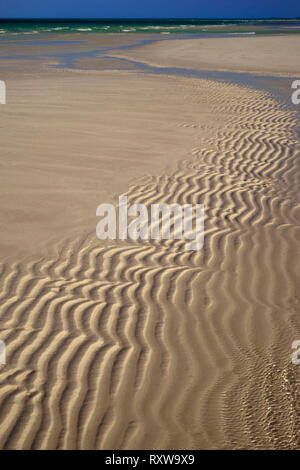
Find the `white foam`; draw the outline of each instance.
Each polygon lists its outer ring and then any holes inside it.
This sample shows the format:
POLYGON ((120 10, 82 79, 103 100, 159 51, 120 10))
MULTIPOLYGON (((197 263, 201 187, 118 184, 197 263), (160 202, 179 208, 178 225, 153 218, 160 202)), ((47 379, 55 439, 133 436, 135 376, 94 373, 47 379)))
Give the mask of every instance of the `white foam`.
POLYGON ((254 35, 257 33, 255 32, 238 32, 240 33, 236 32, 238 33, 229 33, 227 34, 236 35, 254 35))

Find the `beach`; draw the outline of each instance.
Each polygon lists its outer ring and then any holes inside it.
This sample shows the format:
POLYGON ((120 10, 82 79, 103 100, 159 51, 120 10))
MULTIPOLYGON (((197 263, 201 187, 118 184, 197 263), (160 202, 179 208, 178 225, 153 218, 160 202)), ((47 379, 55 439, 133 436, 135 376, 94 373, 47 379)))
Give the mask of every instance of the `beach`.
POLYGON ((157 39, 145 34, 63 34, 58 32, 20 41, 10 37, 0 41, 0 79, 6 82, 7 104, 0 107, 1 158, 0 249, 0 338, 6 345, 6 364, 0 364, 0 449, 300 449, 299 367, 291 362, 293 341, 300 339, 299 256, 300 249, 299 140, 300 106, 291 104, 292 81, 300 78, 299 35, 293 35, 157 39), (103 203, 116 204, 120 195, 126 195, 130 204, 204 204, 206 233, 202 250, 187 251, 183 240, 99 240, 96 236, 96 207, 103 203))

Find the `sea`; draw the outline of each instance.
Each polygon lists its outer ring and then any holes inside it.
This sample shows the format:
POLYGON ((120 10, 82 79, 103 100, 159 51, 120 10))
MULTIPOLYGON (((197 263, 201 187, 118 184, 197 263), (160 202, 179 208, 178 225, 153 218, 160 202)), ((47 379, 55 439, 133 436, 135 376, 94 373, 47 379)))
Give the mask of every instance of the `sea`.
POLYGON ((256 33, 254 34, 289 32, 291 33, 300 32, 300 18, 290 19, 277 18, 253 19, 233 19, 227 18, 225 19, 109 19, 89 20, 91 19, 50 20, 31 19, 25 20, 0 20, 0 35, 17 35, 47 33, 105 33, 109 34, 114 33, 137 33, 178 34, 183 33, 188 34, 219 33, 256 33))

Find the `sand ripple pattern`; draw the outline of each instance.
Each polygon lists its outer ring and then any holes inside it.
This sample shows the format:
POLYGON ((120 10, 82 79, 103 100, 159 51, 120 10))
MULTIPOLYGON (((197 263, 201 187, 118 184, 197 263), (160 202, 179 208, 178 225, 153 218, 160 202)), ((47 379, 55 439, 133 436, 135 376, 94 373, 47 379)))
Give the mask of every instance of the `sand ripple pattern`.
POLYGON ((300 339, 298 269, 300 228, 299 176, 299 150, 296 137, 297 121, 294 113, 261 92, 207 81, 190 79, 177 86, 193 87, 195 100, 205 97, 211 104, 213 113, 226 112, 229 117, 225 123, 220 121, 209 140, 203 142, 201 126, 195 122, 178 122, 178 126, 195 128, 195 145, 171 175, 148 176, 128 190, 129 203, 189 203, 205 205, 205 242, 203 250, 196 252, 184 251, 184 241, 119 242, 102 245, 93 235, 58 244, 42 259, 0 265, 0 309, 1 339, 7 343, 7 365, 0 370, 0 448, 19 449, 261 448, 300 448, 299 371, 290 361, 292 340, 300 339))

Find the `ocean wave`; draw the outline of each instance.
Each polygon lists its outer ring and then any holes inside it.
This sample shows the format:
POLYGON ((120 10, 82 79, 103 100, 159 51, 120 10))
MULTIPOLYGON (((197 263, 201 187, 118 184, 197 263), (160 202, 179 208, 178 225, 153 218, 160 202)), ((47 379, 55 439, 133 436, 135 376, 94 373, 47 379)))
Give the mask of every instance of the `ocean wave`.
POLYGON ((227 34, 234 35, 239 35, 237 36, 244 35, 254 35, 257 33, 255 32, 239 32, 235 33, 229 33, 227 34))

